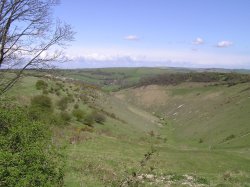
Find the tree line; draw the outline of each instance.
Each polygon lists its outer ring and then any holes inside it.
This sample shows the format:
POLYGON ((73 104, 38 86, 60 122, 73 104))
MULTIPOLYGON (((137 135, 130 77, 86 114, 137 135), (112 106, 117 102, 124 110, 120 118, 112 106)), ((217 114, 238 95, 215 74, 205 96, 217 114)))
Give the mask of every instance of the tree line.
POLYGON ((250 82, 250 75, 248 74, 228 73, 208 72, 192 72, 188 73, 177 73, 169 74, 169 73, 151 76, 141 78, 137 86, 145 86, 154 84, 155 85, 177 85, 184 82, 197 82, 212 83, 227 84, 228 86, 232 86, 236 84, 241 83, 250 82))

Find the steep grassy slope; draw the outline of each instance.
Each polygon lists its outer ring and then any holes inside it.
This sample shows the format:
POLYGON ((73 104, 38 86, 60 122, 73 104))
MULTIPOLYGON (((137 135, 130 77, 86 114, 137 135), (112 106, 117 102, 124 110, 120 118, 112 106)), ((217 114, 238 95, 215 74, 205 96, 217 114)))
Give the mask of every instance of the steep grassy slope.
POLYGON ((149 86, 132 89, 123 90, 114 94, 117 98, 137 105, 158 116, 165 118, 172 128, 174 132, 173 135, 177 142, 193 142, 199 144, 206 144, 207 146, 226 147, 236 147, 249 148, 250 144, 250 138, 249 134, 250 130, 250 83, 239 84, 230 87, 223 85, 219 85, 199 83, 184 83, 177 86, 149 86))
MULTIPOLYGON (((104 114, 107 118, 105 124, 94 124, 93 127, 88 127, 82 122, 72 119, 68 125, 62 125, 58 124, 53 127, 54 136, 53 141, 56 143, 66 147, 65 154, 67 157, 65 180, 66 186, 79 186, 82 184, 89 186, 101 186, 113 183, 117 186, 122 179, 129 175, 126 172, 136 167, 145 154, 150 150, 155 141, 149 134, 150 131, 157 132, 159 128, 156 122, 157 118, 153 116, 149 117, 147 113, 135 107, 129 105, 125 105, 117 100, 99 90, 90 88, 84 88, 85 84, 80 85, 51 79, 42 79, 48 83, 49 87, 56 91, 52 93, 49 92, 45 94, 52 99, 55 114, 61 113, 57 106, 58 101, 69 93, 74 96, 74 100, 85 113, 89 113, 94 109, 104 114), (77 141, 72 142, 73 139, 77 141)), ((43 94, 43 90, 37 90, 35 86, 38 78, 30 76, 26 76, 8 92, 8 96, 12 98, 28 108, 30 104, 30 100, 37 95, 43 94)), ((70 113, 75 106, 71 103, 66 110, 70 113)))
MULTIPOLYGON (((92 141, 87 148, 81 145, 76 151, 82 150, 82 153, 97 154, 91 159, 91 163, 99 163, 103 168, 108 167, 114 175, 121 175, 122 168, 126 166, 130 170, 136 170, 135 166, 152 145, 157 149, 158 154, 152 159, 150 164, 154 169, 153 171, 156 175, 174 173, 178 175, 191 174, 197 174, 210 180, 211 184, 224 183, 229 186, 240 185, 247 183, 250 162, 249 157, 249 141, 243 140, 236 142, 238 134, 234 127, 227 124, 232 120, 224 122, 223 118, 207 132, 204 124, 208 118, 202 116, 205 112, 212 116, 217 114, 219 118, 218 110, 210 114, 214 107, 222 107, 220 102, 228 102, 222 93, 219 98, 215 99, 222 89, 227 93, 230 98, 240 90, 243 98, 247 95, 248 84, 244 84, 233 87, 219 86, 210 86, 206 84, 192 84, 176 86, 171 86, 172 92, 163 87, 151 86, 145 88, 131 89, 115 93, 116 99, 112 95, 102 94, 96 102, 96 106, 116 115, 122 122, 113 122, 117 125, 105 124, 109 129, 110 135, 92 141), (193 113, 191 118, 189 115, 189 109, 181 108, 186 105, 191 105, 193 111, 201 110, 193 113), (234 182, 223 181, 223 178, 228 172, 234 182), (177 117, 175 113, 182 110, 184 116, 177 117), (226 140, 231 134, 236 135, 232 139, 226 140), (236 149, 233 145, 233 141, 237 145, 242 147, 236 149), (123 165, 118 169, 113 169, 117 165, 123 165), (223 130, 223 133, 216 133, 218 129, 223 130), (98 157, 98 155, 108 155, 104 158, 98 157), (155 135, 150 136, 150 131, 153 131, 155 135), (102 163, 110 163, 104 167, 102 163), (224 150, 228 145, 230 149, 224 150), (195 126, 191 126, 192 123, 196 123, 195 126), (113 166, 111 160, 115 161, 113 166), (147 112, 141 109, 146 108, 147 112), (116 137, 111 139, 108 136, 116 137), (200 100, 195 100, 197 96, 200 100), (94 152, 91 148, 95 147, 94 152), (192 118, 200 118, 197 120, 192 118), (202 139, 202 143, 198 142, 202 139), (238 180, 242 180, 240 184, 238 180)), ((248 132, 248 115, 242 113, 242 129, 248 132)), ((230 105, 236 112, 238 108, 233 103, 230 105)), ((227 118, 227 111, 224 111, 224 118, 227 118)), ((144 172, 152 173, 152 171, 145 170, 144 172)), ((248 138, 247 135, 239 138, 248 138)), ((246 112, 250 111, 246 108, 246 112)))

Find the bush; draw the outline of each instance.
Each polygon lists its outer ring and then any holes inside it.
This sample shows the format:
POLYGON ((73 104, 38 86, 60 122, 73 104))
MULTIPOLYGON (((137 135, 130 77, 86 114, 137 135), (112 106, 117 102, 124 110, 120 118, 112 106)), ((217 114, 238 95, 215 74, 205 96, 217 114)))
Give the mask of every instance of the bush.
POLYGON ((31 99, 31 106, 34 107, 41 109, 41 112, 51 112, 53 111, 53 107, 52 102, 50 98, 50 97, 43 95, 39 95, 34 97, 31 99))
POLYGON ((49 90, 49 93, 54 93, 54 88, 51 87, 49 90))
POLYGON ((44 95, 40 95, 33 97, 31 100, 31 104, 28 110, 29 115, 30 119, 37 120, 44 120, 44 121, 48 119, 48 115, 49 117, 53 112, 53 107, 51 99, 48 96, 44 95))
POLYGON ((74 109, 78 109, 79 108, 79 104, 76 103, 74 106, 74 109))
POLYGON ((106 118, 102 113, 94 112, 93 111, 92 115, 95 122, 102 124, 106 121, 106 118))
POLYGON ((33 107, 31 106, 28 110, 29 118, 32 120, 42 120, 43 118, 43 114, 39 108, 35 107, 33 107))
POLYGON ((196 183, 200 184, 204 184, 208 185, 211 183, 205 178, 201 177, 197 177, 196 179, 196 183))
POLYGON ((228 141, 234 139, 236 136, 233 134, 232 134, 228 136, 224 139, 224 141, 228 141))
POLYGON ((58 82, 56 82, 56 86, 59 90, 64 88, 64 85, 62 83, 58 82))
POLYGON ((84 119, 84 124, 89 125, 87 126, 92 126, 94 123, 94 118, 92 114, 87 115, 84 119))
POLYGON ((50 114, 52 115, 48 115, 47 118, 42 119, 44 122, 50 125, 59 126, 67 125, 68 121, 66 121, 63 119, 61 114, 50 114))
POLYGON ((60 96, 61 95, 60 91, 57 90, 56 93, 57 96, 60 96))
POLYGON ((36 89, 39 90, 43 90, 48 88, 48 84, 44 81, 42 80, 38 80, 36 83, 36 89))
POLYGON ((104 123, 106 119, 104 115, 100 113, 96 112, 92 112, 92 113, 85 116, 84 120, 84 124, 89 125, 87 126, 92 126, 95 122, 98 123, 102 124, 104 123))
POLYGON ((79 109, 74 109, 72 112, 73 116, 76 117, 77 121, 81 121, 84 117, 85 116, 85 112, 83 110, 79 109))
POLYGON ((71 119, 71 115, 67 112, 61 112, 60 117, 61 115, 61 117, 65 122, 69 122, 71 119))
POLYGON ((63 186, 63 170, 62 159, 59 153, 51 142, 51 135, 46 125, 40 122, 30 120, 24 110, 15 106, 2 108, 0 105, 0 178, 0 186, 10 187, 15 186, 63 186))
POLYGON ((57 105, 59 109, 64 111, 65 110, 67 109, 69 101, 68 97, 64 97, 60 99, 57 103, 57 105))

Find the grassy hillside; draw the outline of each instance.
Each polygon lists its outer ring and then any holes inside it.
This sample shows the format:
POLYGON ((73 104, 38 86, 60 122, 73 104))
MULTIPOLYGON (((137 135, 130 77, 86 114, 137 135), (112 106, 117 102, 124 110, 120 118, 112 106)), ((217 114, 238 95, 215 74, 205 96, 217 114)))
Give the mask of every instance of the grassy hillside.
MULTIPOLYGON (((60 116, 61 112, 58 103, 61 99, 70 95, 75 100, 68 104, 65 111, 71 115, 71 119, 65 124, 58 123, 53 126, 53 142, 63 147, 66 156, 65 181, 65 186, 129 186, 133 185, 146 186, 243 186, 249 185, 250 167, 249 133, 250 89, 249 83, 243 83, 228 87, 227 85, 216 85, 208 83, 184 83, 174 86, 168 86, 150 85, 142 87, 124 89, 114 93, 107 93, 91 85, 77 81, 59 79, 35 77, 29 74, 9 92, 9 95, 28 108, 33 97, 37 95, 45 95, 51 98, 55 109, 53 115, 60 116), (101 113, 107 119, 102 123, 93 122, 90 126, 86 122, 86 117, 94 112, 101 113), (74 117, 72 112, 77 104, 84 113, 83 120, 78 120, 74 117), (48 85, 47 92, 43 90, 37 90, 36 86, 37 80, 44 80, 48 85)), ((144 75, 161 74, 164 69, 146 69, 125 69, 111 69, 99 70, 111 73, 110 77, 114 79, 123 74, 138 80, 144 75)), ((69 75, 76 74, 80 76, 81 72, 70 71, 64 73, 69 75)))
POLYGON ((249 140, 250 124, 249 126, 250 117, 249 113, 250 109, 250 84, 246 83, 238 84, 234 86, 217 85, 205 83, 183 83, 176 86, 158 86, 154 85, 132 89, 123 90, 114 94, 118 98, 133 103, 142 108, 143 108, 157 116, 164 118, 167 124, 171 124, 174 132, 173 135, 176 139, 177 142, 193 142, 198 145, 201 144, 205 144, 212 147, 237 147, 246 148, 250 147, 249 140))

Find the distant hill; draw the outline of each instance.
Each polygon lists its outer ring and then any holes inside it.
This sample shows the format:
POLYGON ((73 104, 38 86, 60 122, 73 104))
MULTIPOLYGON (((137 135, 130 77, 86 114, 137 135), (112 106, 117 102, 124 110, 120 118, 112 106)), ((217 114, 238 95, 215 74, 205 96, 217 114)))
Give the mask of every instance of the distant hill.
POLYGON ((103 88, 104 90, 109 91, 115 91, 126 88, 134 86, 143 78, 147 77, 151 77, 156 75, 167 74, 183 73, 200 72, 206 72, 229 73, 235 73, 250 74, 250 70, 240 70, 218 69, 204 69, 182 68, 167 67, 153 68, 144 67, 132 68, 127 67, 125 68, 108 68, 86 69, 60 69, 53 71, 59 76, 60 76, 82 81, 88 83, 94 84, 99 86, 103 88))

